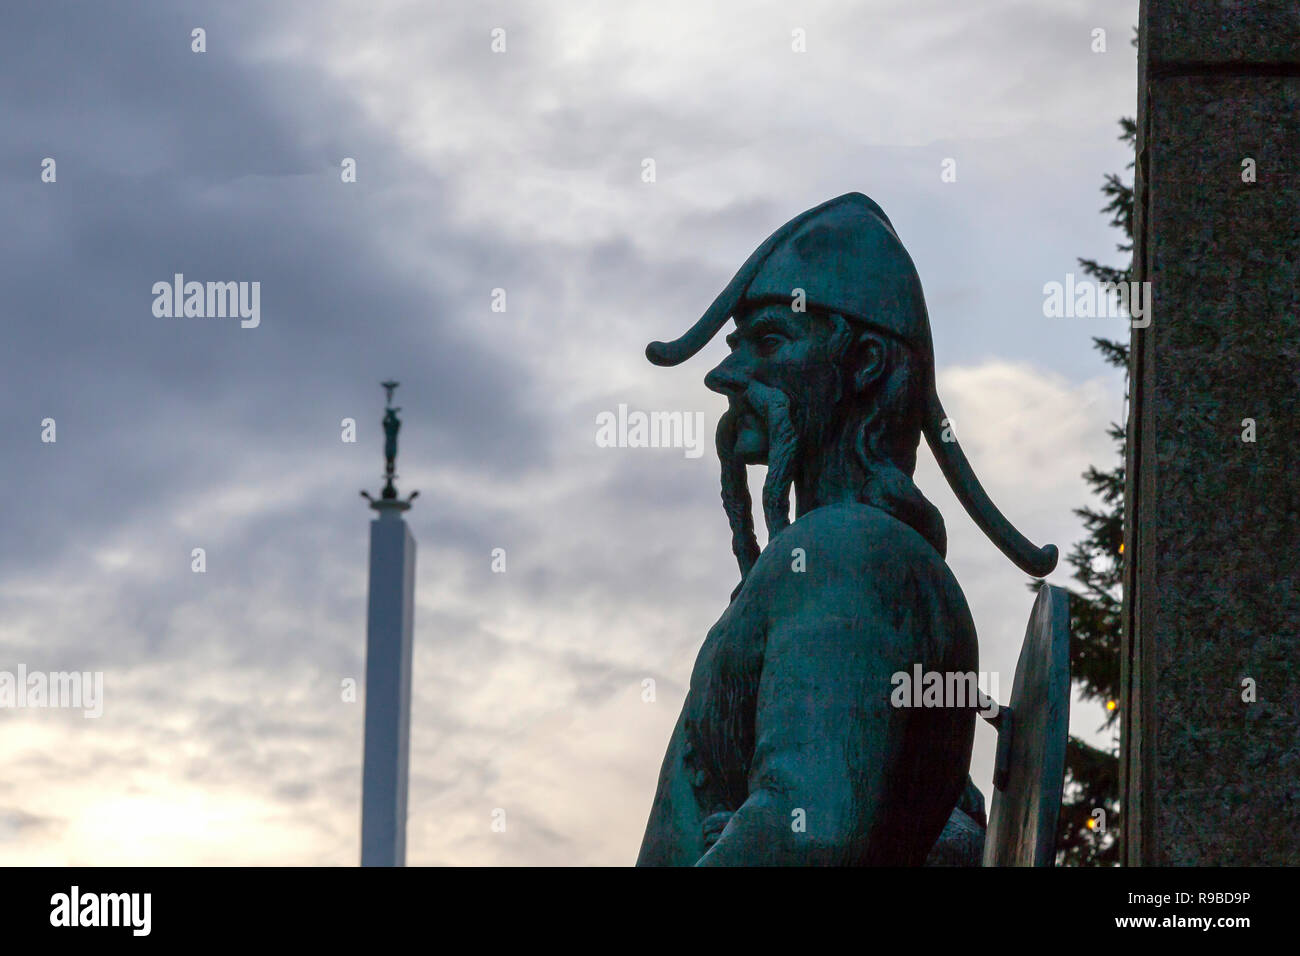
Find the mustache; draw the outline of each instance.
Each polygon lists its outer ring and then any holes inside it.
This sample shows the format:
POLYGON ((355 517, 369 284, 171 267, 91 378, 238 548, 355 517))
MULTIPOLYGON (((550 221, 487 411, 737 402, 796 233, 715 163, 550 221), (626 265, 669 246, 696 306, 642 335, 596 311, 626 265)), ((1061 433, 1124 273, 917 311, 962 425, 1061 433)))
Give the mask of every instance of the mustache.
POLYGON ((789 417, 790 398, 783 390, 754 380, 742 391, 728 393, 728 414, 737 425, 744 417, 752 417, 765 427, 769 427, 771 421, 789 417))
POLYGON ((721 466, 721 495, 725 512, 732 531, 732 550, 738 563, 743 581, 756 561, 759 554, 752 517, 752 500, 749 492, 745 464, 734 452, 737 424, 742 414, 735 404, 730 404, 728 410, 719 420, 715 438, 715 445, 721 466))
POLYGON ((768 469, 762 495, 763 510, 769 541, 789 525, 790 494, 799 444, 791 414, 789 397, 779 389, 754 381, 744 392, 729 394, 729 407, 720 420, 716 436, 716 445, 722 468, 721 478, 723 503, 732 531, 732 548, 741 570, 742 582, 752 568, 760 552, 755 538, 752 511, 752 499, 749 493, 745 463, 735 452, 736 432, 739 421, 747 415, 753 415, 767 429, 768 469))
MULTIPOLYGON (((745 417, 751 417, 763 422, 763 416, 748 399, 745 393, 733 393, 727 394, 728 409, 723 418, 730 418, 731 422, 730 427, 735 428, 745 417)), ((719 426, 723 423, 720 419, 719 426)))

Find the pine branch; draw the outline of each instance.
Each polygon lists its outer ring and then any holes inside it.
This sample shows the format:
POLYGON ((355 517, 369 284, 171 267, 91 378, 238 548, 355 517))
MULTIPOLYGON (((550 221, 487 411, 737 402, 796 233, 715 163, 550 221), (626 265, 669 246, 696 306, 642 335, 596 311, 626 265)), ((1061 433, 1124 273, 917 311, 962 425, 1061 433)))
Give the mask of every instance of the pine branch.
MULTIPOLYGON (((1119 716, 1118 706, 1122 623, 1125 428, 1112 422, 1106 432, 1118 446, 1120 464, 1106 471, 1091 465, 1081 476, 1100 504, 1073 510, 1082 521, 1086 536, 1073 545, 1066 559, 1077 587, 1069 588, 1071 620, 1070 653, 1072 682, 1081 699, 1103 703, 1105 716, 1098 732, 1112 730, 1119 716)), ((1067 746, 1065 784, 1057 835, 1057 853, 1059 865, 1090 866, 1117 865, 1119 858, 1118 825, 1119 819, 1118 756, 1071 737, 1067 746), (1103 810, 1105 828, 1093 812, 1103 810)), ((1134 199, 1133 187, 1115 174, 1106 175, 1101 191, 1110 200, 1101 211, 1110 216, 1110 224, 1122 231, 1128 242, 1117 246, 1121 252, 1132 250, 1134 199)), ((1101 282, 1129 282, 1132 276, 1132 263, 1121 269, 1082 258, 1077 261, 1085 273, 1101 282)), ((1125 343, 1096 337, 1092 342, 1109 366, 1128 369, 1129 348, 1125 343)), ((1137 123, 1128 117, 1120 118, 1120 140, 1135 148, 1137 123)))

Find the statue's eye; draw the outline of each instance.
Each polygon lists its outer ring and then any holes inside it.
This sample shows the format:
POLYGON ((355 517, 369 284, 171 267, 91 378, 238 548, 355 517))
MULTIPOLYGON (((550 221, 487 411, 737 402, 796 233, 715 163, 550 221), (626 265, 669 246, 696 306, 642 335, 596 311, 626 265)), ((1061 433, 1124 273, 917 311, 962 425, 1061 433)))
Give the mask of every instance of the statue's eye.
POLYGON ((785 338, 778 334, 766 334, 759 339, 759 350, 761 354, 767 355, 771 354, 781 347, 785 343, 785 338))

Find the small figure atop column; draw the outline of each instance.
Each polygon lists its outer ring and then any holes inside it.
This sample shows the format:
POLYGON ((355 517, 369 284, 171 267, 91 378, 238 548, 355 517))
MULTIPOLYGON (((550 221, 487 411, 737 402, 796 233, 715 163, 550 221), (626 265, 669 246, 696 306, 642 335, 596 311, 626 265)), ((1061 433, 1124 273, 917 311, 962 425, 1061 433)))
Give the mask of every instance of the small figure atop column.
POLYGON ((370 502, 370 507, 381 512, 388 510, 404 511, 409 509, 414 498, 418 495, 418 491, 412 492, 405 501, 400 500, 393 481, 397 476, 395 465, 398 447, 397 442, 401 422, 397 415, 401 408, 392 406, 393 393, 400 383, 391 380, 380 383, 387 393, 385 413, 382 422, 385 438, 384 452, 386 461, 385 472, 385 484, 382 490, 380 499, 376 500, 367 492, 363 490, 360 494, 370 502))

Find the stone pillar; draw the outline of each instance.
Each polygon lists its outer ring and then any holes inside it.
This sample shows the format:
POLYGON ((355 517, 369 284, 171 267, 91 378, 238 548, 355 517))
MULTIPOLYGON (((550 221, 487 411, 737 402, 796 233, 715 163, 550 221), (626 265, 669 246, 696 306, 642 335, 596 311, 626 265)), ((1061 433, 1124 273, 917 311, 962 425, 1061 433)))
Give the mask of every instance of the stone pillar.
POLYGON ((407 504, 387 501, 374 504, 380 515, 371 522, 369 596, 367 632, 364 755, 362 809, 362 866, 403 866, 405 862, 415 556, 415 542, 400 512, 407 504))
POLYGON ((1300 864, 1300 45, 1300 4, 1295 0, 1143 0, 1140 13, 1139 88, 1134 262, 1137 279, 1152 283, 1151 325, 1132 331, 1131 387, 1121 772, 1124 858, 1127 865, 1300 864), (1252 681, 1257 700, 1242 700, 1252 681))

